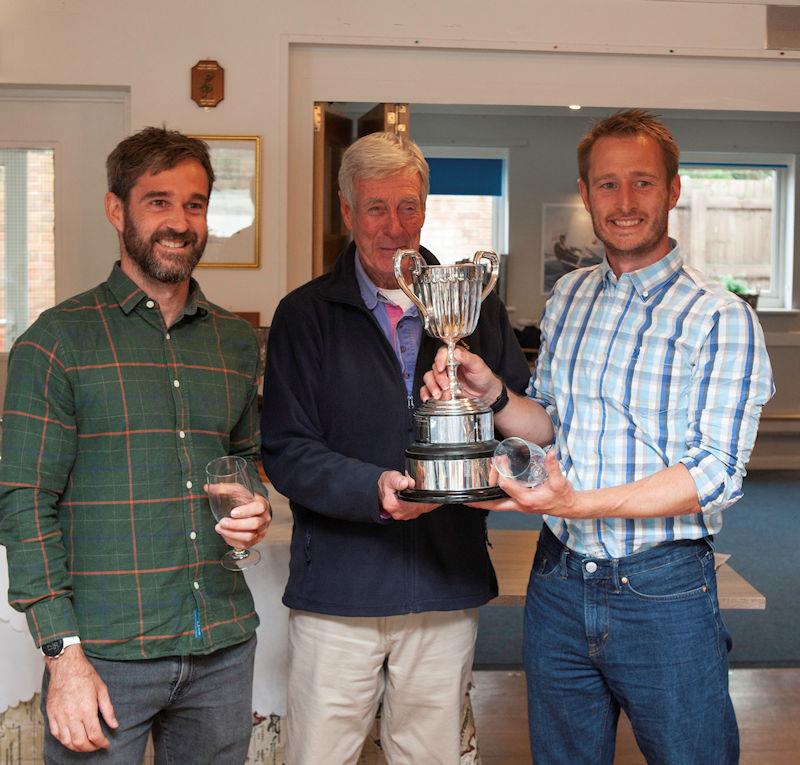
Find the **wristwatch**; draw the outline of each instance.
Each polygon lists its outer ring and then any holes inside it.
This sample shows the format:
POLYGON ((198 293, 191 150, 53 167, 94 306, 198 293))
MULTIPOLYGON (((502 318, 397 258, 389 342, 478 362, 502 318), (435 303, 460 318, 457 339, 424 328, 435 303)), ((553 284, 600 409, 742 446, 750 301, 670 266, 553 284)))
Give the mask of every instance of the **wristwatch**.
POLYGON ((501 391, 497 398, 490 406, 492 413, 497 414, 508 404, 509 400, 507 386, 503 381, 501 391))
POLYGON ((81 642, 79 636, 69 636, 64 638, 59 638, 49 642, 45 643, 41 646, 42 653, 47 657, 54 658, 54 659, 60 657, 64 651, 64 649, 70 646, 81 642))

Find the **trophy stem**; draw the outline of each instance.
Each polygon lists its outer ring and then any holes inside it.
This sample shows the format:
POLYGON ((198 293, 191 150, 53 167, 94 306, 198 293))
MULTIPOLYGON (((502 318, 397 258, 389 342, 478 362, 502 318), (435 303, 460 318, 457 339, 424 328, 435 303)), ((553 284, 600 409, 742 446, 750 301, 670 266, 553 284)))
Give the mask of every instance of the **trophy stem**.
POLYGON ((454 340, 447 340, 447 359, 448 371, 450 394, 451 400, 464 397, 457 377, 457 370, 459 363, 455 358, 454 352, 456 344, 454 340))

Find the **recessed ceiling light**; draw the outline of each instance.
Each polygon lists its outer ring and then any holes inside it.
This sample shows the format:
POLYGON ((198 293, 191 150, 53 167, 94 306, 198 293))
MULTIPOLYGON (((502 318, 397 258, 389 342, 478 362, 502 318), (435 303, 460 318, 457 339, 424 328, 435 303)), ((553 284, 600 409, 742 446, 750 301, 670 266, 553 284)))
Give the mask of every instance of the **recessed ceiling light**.
POLYGON ((571 110, 579 110, 583 107, 580 106, 582 105, 572 104, 567 107, 571 110))

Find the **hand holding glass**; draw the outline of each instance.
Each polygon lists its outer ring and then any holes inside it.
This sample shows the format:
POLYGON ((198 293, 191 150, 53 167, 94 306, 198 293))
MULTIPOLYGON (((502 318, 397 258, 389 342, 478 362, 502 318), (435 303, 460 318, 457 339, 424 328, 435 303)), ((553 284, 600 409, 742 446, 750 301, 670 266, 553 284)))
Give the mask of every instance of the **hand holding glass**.
MULTIPOLYGON (((251 481, 248 472, 247 462, 244 458, 235 456, 225 456, 213 460, 206 465, 207 483, 207 491, 212 512, 217 521, 230 516, 233 509, 254 501, 251 481)), ((260 561, 261 555, 257 550, 233 549, 224 555, 220 562, 224 568, 234 571, 240 571, 255 565, 260 561)))
POLYGON ((503 439, 494 450, 493 463, 495 468, 500 475, 519 481, 529 487, 537 486, 545 482, 548 476, 544 465, 545 451, 538 445, 517 437, 503 439))

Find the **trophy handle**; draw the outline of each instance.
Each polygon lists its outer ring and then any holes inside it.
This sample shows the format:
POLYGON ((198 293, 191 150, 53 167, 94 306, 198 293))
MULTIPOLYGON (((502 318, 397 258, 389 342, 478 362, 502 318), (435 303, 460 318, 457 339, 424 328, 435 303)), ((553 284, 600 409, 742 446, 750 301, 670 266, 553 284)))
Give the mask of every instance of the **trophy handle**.
POLYGON ((416 306, 424 320, 425 329, 427 330, 429 326, 429 322, 428 313, 424 304, 416 295, 408 285, 403 276, 402 271, 402 265, 403 261, 406 257, 410 258, 412 262, 412 266, 411 270, 413 275, 419 275, 424 264, 423 260, 417 251, 409 249, 398 249, 395 253, 393 261, 393 269, 399 287, 409 298, 416 306))
POLYGON ((473 261, 477 266, 482 259, 490 261, 490 268, 488 281, 481 294, 481 301, 485 300, 488 295, 495 286, 499 273, 499 257, 494 251, 477 251, 473 257, 473 261))

